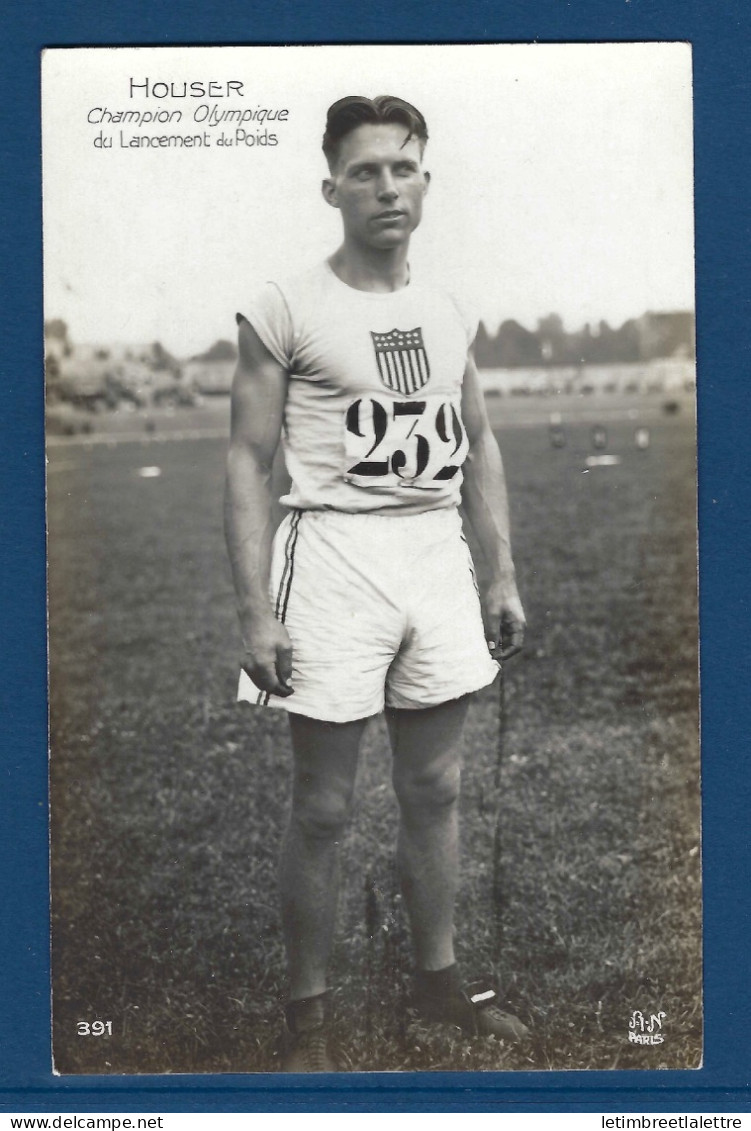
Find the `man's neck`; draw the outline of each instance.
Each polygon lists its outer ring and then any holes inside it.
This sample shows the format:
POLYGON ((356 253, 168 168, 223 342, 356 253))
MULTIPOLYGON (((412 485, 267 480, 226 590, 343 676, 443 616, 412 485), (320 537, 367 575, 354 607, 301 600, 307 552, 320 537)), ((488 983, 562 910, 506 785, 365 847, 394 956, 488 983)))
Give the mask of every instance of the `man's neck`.
POLYGON ((349 245, 345 243, 329 259, 329 265, 340 280, 354 289, 373 292, 387 293, 403 289, 409 282, 408 245, 383 250, 349 245))

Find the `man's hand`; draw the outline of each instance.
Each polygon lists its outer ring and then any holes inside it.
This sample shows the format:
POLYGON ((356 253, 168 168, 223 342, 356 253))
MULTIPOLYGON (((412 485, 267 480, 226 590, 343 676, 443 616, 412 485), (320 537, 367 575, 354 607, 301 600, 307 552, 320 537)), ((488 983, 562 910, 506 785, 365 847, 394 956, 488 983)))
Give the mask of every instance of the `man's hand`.
POLYGON ((284 625, 274 618, 268 618, 255 625, 245 634, 246 644, 242 667, 253 682, 260 690, 277 696, 288 697, 294 693, 290 682, 292 670, 292 644, 284 625))
POLYGON ((506 583, 490 583, 483 604, 483 614, 486 636, 491 656, 499 662, 507 660, 521 651, 523 646, 526 623, 524 613, 515 583, 511 581, 506 583))

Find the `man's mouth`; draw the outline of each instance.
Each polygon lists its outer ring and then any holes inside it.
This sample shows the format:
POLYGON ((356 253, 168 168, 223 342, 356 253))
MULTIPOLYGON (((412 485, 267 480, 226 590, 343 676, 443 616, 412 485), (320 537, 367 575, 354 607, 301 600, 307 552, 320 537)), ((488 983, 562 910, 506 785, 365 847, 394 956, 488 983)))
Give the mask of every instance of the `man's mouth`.
POLYGON ((404 211, 400 210, 388 210, 378 214, 373 218, 376 220, 381 220, 385 221, 398 219, 405 215, 404 211))

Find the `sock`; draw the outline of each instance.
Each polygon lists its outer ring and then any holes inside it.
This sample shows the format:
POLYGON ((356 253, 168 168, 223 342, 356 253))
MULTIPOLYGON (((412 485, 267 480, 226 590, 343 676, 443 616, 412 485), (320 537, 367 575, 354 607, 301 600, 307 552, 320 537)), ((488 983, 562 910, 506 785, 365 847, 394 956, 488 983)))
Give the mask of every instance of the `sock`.
POLYGON ((428 995, 443 997, 461 989, 461 985, 457 963, 453 964, 443 969, 435 971, 417 971, 416 982, 418 991, 428 995))
POLYGON ((309 998, 299 999, 288 1003, 285 1007, 285 1014, 287 1025, 292 1033, 301 1033, 317 1027, 325 1022, 328 1011, 329 991, 309 998))

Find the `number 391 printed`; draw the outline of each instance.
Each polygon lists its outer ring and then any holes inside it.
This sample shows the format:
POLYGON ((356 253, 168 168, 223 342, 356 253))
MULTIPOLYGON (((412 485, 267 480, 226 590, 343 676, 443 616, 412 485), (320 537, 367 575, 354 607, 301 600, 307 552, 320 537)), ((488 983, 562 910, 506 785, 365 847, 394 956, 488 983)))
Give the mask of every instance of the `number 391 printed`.
POLYGON ((95 1022, 81 1021, 77 1021, 77 1032, 79 1036, 95 1036, 112 1035, 112 1020, 106 1021, 93 1021, 95 1022))

